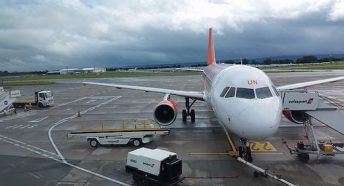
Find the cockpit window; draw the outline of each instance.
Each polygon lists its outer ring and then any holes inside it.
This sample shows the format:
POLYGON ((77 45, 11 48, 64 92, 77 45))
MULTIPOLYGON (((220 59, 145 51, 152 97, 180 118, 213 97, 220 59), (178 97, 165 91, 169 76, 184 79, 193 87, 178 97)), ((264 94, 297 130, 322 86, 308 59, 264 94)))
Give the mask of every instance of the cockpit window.
POLYGON ((270 87, 263 87, 261 88, 257 88, 256 90, 256 94, 257 98, 262 99, 270 97, 272 97, 272 94, 269 88, 270 87))
POLYGON ((255 94, 253 89, 245 88, 237 88, 237 90, 236 97, 238 98, 253 99, 255 98, 255 94))
POLYGON ((227 92, 229 88, 230 87, 225 87, 220 95, 220 97, 224 97, 224 96, 227 92))
POLYGON ((275 87, 274 86, 272 87, 277 97, 278 95, 279 97, 279 93, 275 87))
POLYGON ((235 96, 235 92, 236 88, 235 87, 231 87, 225 96, 225 98, 234 97, 235 96))

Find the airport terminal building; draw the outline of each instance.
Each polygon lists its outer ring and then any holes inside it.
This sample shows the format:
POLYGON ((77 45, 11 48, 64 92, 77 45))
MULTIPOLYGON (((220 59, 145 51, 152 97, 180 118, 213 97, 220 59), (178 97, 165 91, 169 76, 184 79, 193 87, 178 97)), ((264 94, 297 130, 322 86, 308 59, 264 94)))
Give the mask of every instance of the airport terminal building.
POLYGON ((106 72, 106 68, 98 67, 89 67, 87 68, 73 68, 63 69, 56 71, 51 71, 47 73, 49 74, 70 74, 87 73, 101 73, 106 72))

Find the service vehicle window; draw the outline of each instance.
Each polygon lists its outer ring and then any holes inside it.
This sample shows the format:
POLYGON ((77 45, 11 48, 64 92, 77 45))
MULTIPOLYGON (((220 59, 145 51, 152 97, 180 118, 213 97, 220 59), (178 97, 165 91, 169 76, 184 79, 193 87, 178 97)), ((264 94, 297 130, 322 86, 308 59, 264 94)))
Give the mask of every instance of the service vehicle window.
POLYGON ((253 99, 255 98, 254 90, 253 89, 245 88, 237 88, 236 97, 238 98, 253 99))
POLYGON ((257 98, 262 99, 272 97, 272 94, 269 88, 270 87, 264 87, 260 88, 257 88, 256 90, 256 94, 257 98))
POLYGON ((224 97, 224 96, 228 90, 229 88, 230 87, 225 87, 220 95, 220 97, 224 97))
POLYGON ((47 92, 46 95, 46 97, 52 97, 52 93, 51 92, 47 92))
POLYGON ((40 93, 39 96, 40 97, 44 99, 45 99, 45 97, 44 93, 40 93))
POLYGON ((236 88, 235 87, 231 87, 225 96, 225 98, 234 97, 235 96, 235 92, 236 88))

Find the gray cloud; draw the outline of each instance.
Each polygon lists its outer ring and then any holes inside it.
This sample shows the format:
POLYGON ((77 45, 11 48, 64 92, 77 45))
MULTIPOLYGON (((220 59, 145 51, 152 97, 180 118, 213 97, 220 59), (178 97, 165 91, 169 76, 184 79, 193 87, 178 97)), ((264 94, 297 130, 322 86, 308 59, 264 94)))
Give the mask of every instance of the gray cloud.
POLYGON ((205 0, 192 1, 182 0, 174 1, 152 0, 133 0, 119 1, 67 0, 63 1, 45 0, 33 0, 29 1, 0 1, 0 70, 17 71, 55 69, 70 67, 105 66, 110 67, 115 66, 141 64, 155 64, 203 61, 206 54, 207 28, 212 26, 215 30, 216 55, 219 59, 305 54, 344 53, 343 43, 344 19, 344 1, 328 0, 292 0, 288 1, 264 0, 244 1, 216 0, 209 1, 205 0))

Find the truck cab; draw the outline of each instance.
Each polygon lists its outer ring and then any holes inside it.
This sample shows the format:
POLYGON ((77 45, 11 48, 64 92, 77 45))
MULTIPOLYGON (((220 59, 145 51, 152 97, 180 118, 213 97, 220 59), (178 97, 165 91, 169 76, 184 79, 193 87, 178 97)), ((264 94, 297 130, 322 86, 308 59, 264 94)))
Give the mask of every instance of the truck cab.
POLYGON ((39 91, 35 92, 35 100, 36 104, 40 107, 43 107, 52 106, 54 102, 53 95, 51 91, 46 90, 44 91, 39 91))

